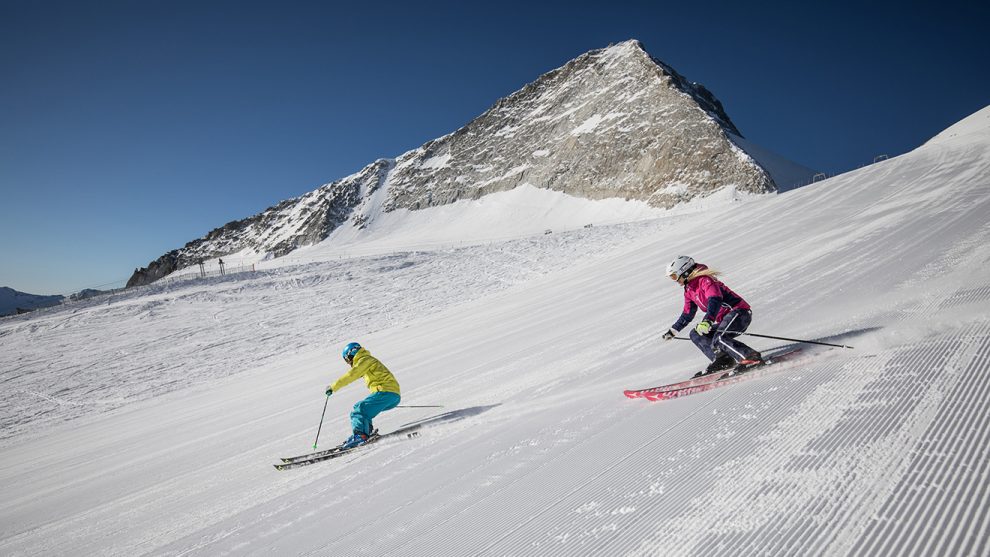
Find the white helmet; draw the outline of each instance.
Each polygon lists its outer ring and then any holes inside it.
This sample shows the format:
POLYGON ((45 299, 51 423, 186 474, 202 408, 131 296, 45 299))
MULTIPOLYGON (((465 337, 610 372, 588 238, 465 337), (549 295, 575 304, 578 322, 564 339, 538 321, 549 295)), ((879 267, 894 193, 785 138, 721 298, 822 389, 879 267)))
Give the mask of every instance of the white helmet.
POLYGON ((694 268, 696 264, 693 258, 686 256, 678 256, 667 267, 667 276, 673 276, 679 279, 689 273, 694 268))

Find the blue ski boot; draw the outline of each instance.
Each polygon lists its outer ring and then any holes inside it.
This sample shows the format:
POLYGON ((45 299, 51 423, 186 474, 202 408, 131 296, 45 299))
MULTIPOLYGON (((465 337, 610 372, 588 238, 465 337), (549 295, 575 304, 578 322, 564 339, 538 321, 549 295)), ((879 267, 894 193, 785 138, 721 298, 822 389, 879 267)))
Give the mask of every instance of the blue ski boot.
POLYGON ((367 442, 369 435, 360 432, 356 432, 340 445, 340 449, 350 449, 361 445, 367 442))

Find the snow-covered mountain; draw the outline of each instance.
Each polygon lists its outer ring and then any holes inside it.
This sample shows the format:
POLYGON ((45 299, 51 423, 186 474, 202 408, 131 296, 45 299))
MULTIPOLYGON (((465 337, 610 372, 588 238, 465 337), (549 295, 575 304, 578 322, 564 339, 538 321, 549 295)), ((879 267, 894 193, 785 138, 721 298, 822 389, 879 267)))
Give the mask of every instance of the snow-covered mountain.
POLYGON ((64 297, 60 295, 37 295, 20 292, 8 287, 0 287, 0 316, 12 315, 18 313, 18 311, 27 311, 40 308, 54 306, 62 303, 64 297))
POLYGON ((764 193, 806 182, 813 171, 787 162, 788 173, 774 173, 772 169, 781 168, 779 157, 749 146, 713 94, 699 84, 689 82, 668 65, 651 57, 638 41, 630 40, 607 48, 591 51, 544 75, 496 104, 460 129, 392 159, 380 159, 351 176, 329 183, 306 195, 283 202, 255 216, 230 223, 163 256, 135 272, 127 285, 145 284, 198 261, 237 253, 256 260, 284 254, 321 241, 339 227, 362 229, 383 214, 441 206, 528 186, 592 200, 608 199, 637 200, 653 207, 667 208, 728 188, 751 193, 764 193), (763 161, 775 158, 772 167, 763 161))
MULTIPOLYGON (((339 259, 313 247, 302 265, 285 258, 266 262, 254 273, 162 284, 0 321, 0 493, 0 555, 516 555, 522 557, 625 555, 987 555, 990 551, 990 264, 990 106, 953 126, 911 153, 776 196, 755 196, 653 219, 447 249, 339 259), (720 389, 660 403, 625 399, 621 390, 682 380, 706 363, 691 343, 659 340, 682 307, 681 291, 662 274, 668 260, 687 253, 723 271, 725 281, 755 307, 751 332, 852 344, 854 350, 805 346, 803 357, 720 389), (351 456, 284 473, 270 467, 280 457, 310 450, 326 403, 319 445, 327 448, 349 435, 349 409, 368 392, 358 382, 325 399, 324 387, 346 370, 338 351, 358 339, 393 370, 402 384, 403 405, 440 405, 444 408, 397 407, 374 422, 383 431, 424 423, 418 438, 386 442, 351 456)), ((793 343, 750 336, 746 341, 768 354, 793 343)), ((446 205, 409 213, 442 217, 446 205)), ((383 244, 413 230, 399 223, 383 244)), ((464 203, 463 211, 491 211, 491 207, 464 203)))

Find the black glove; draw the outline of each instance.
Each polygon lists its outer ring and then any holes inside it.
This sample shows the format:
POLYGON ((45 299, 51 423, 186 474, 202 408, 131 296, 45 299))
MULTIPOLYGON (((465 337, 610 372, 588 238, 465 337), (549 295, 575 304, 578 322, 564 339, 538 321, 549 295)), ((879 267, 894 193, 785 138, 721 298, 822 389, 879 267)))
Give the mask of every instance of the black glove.
POLYGON ((676 337, 676 331, 672 330, 674 329, 669 329, 669 330, 661 336, 664 341, 668 341, 676 337))
POLYGON ((327 397, 331 396, 333 393, 332 388, 329 387, 329 385, 326 389, 325 393, 327 397))

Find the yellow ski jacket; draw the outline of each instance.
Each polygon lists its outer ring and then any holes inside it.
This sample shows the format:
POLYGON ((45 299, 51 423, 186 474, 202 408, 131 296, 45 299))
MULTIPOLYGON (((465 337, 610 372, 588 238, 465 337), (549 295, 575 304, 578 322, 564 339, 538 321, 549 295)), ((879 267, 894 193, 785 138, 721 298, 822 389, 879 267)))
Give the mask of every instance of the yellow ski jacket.
POLYGON ((330 385, 330 389, 335 392, 363 376, 368 389, 373 392, 389 392, 400 394, 400 386, 393 374, 378 360, 372 356, 368 350, 361 348, 354 356, 351 370, 343 375, 330 385))

